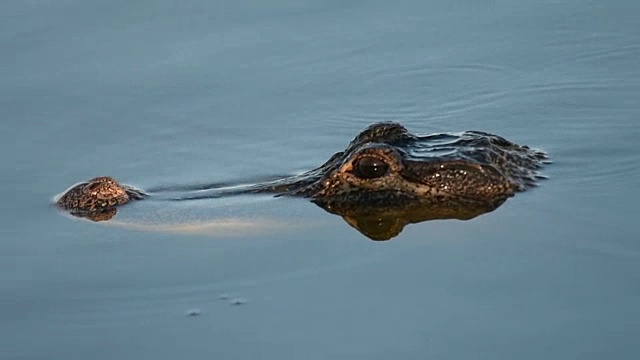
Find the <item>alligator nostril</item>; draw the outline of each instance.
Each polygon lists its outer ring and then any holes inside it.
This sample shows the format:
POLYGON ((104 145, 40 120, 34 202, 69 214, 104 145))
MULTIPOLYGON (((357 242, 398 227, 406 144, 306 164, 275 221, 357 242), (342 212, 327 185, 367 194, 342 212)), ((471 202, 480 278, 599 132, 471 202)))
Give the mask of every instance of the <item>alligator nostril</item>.
POLYGON ((360 158, 354 165, 354 171, 355 175, 361 178, 365 179, 369 179, 378 178, 386 175, 389 168, 389 165, 382 160, 375 157, 368 156, 360 158))

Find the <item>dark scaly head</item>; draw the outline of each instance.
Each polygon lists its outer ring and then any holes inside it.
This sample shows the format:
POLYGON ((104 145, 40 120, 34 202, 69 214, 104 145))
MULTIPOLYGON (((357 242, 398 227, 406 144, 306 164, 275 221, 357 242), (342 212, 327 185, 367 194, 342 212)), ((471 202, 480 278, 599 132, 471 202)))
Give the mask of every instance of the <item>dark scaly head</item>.
POLYGON ((442 135, 418 136, 410 134, 402 125, 394 123, 378 123, 367 128, 353 140, 339 158, 334 159, 334 164, 322 178, 304 191, 317 203, 340 206, 403 206, 413 203, 431 203, 455 200, 467 200, 485 202, 501 201, 515 192, 518 187, 491 163, 484 163, 467 156, 464 146, 449 146, 446 141, 463 137, 455 135, 442 135))

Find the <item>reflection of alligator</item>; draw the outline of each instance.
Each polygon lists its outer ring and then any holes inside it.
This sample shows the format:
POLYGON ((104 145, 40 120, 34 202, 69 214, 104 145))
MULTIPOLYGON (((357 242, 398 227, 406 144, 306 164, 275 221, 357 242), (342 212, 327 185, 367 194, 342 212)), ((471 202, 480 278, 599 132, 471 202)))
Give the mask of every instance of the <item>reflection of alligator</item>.
MULTIPOLYGON (((398 234, 405 224, 434 219, 452 218, 469 219, 494 209, 515 193, 533 185, 540 176, 536 170, 546 161, 546 155, 542 152, 514 144, 501 137, 481 132, 445 133, 419 136, 408 133, 402 125, 394 123, 378 123, 370 126, 352 140, 345 150, 335 154, 324 164, 303 174, 251 185, 220 189, 216 196, 253 193, 267 193, 307 197, 326 210, 343 216, 348 223, 373 239, 387 239, 398 234)), ((69 210, 75 215, 98 221, 108 219, 115 214, 115 207, 146 196, 142 191, 120 184, 112 178, 99 177, 72 187, 56 202, 59 207, 69 210)))

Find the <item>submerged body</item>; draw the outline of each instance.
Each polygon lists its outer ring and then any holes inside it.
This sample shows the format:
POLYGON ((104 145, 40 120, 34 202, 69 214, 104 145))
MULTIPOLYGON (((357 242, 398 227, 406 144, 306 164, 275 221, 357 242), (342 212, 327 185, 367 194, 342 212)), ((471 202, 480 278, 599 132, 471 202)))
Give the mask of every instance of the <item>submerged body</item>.
MULTIPOLYGON (((515 193, 534 185, 540 176, 537 171, 546 160, 546 155, 542 152, 512 143, 501 137, 476 131, 422 135, 411 134, 401 124, 385 122, 371 125, 353 139, 345 150, 335 154, 321 166, 302 174, 250 185, 217 190, 216 196, 261 193, 307 197, 328 211, 342 215, 347 214, 397 213, 403 209, 418 209, 421 214, 426 210, 431 218, 450 217, 445 213, 462 213, 455 218, 470 218, 494 209, 515 193)), ((120 184, 110 177, 99 177, 72 187, 58 199, 57 205, 77 215, 103 221, 118 206, 146 196, 142 191, 120 184)))

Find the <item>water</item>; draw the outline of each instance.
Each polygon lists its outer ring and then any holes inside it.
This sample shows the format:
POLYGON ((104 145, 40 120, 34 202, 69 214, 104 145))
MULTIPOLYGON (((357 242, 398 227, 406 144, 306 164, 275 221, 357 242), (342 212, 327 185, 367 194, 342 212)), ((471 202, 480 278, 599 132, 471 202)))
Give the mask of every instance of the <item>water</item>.
MULTIPOLYGON (((519 358, 635 359, 639 352, 640 232, 634 220, 640 182, 640 84, 638 6, 634 1, 376 1, 194 1, 187 4, 167 1, 29 1, 3 1, 0 28, 0 99, 3 111, 0 151, 2 155, 2 240, 0 244, 0 357, 8 359, 160 359, 217 357, 238 359, 519 358), (367 125, 377 120, 398 120, 415 132, 483 130, 548 151, 555 163, 543 170, 550 178, 539 187, 510 199, 497 210, 469 221, 433 221, 408 226, 391 242, 372 242, 334 216, 301 199, 254 198, 231 203, 185 202, 177 213, 210 213, 214 225, 237 218, 245 222, 199 232, 148 232, 70 220, 53 210, 49 200, 74 182, 107 174, 143 188, 246 179, 302 171, 322 163, 367 125)), ((150 210, 142 203, 126 208, 131 214, 150 210)))

